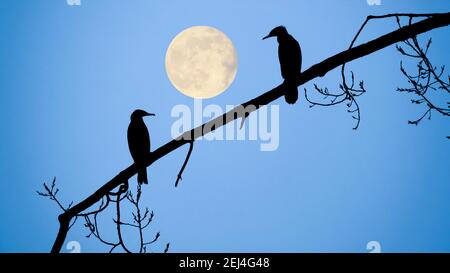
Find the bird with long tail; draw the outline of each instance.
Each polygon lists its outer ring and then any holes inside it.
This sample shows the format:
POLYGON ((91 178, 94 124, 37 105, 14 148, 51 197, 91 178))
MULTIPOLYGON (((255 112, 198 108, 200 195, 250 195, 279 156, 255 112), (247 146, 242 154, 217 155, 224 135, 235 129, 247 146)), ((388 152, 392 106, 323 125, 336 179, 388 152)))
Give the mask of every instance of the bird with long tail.
POLYGON ((143 117, 148 116, 156 116, 152 113, 147 113, 146 111, 138 109, 133 112, 130 119, 130 123, 128 129, 127 134, 129 149, 132 157, 138 169, 137 180, 139 184, 148 184, 147 171, 145 163, 147 158, 150 153, 150 139, 148 130, 143 120, 143 117))

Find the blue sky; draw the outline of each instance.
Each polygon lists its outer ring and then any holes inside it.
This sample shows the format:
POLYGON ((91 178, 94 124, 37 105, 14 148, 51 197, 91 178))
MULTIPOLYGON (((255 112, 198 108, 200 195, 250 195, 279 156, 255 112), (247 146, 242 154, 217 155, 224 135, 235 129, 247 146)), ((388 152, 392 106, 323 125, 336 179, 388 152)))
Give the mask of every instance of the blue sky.
MULTIPOLYGON (((450 10, 449 1, 384 1, 378 6, 369 6, 365 0, 341 1, 158 1, 81 0, 81 6, 68 6, 65 0, 21 1, 7 0, 0 3, 0 139, 2 186, 0 193, 0 252, 46 252, 50 249, 58 228, 57 216, 60 212, 54 203, 39 197, 35 191, 55 176, 61 190, 59 196, 65 202, 82 200, 132 162, 127 146, 126 131, 132 109, 141 108, 156 113, 157 117, 146 119, 154 147, 159 147, 171 139, 170 128, 175 119, 170 116, 172 106, 179 104, 193 106, 193 100, 177 92, 167 78, 164 67, 165 50, 174 36, 185 28, 196 25, 208 25, 221 29, 233 42, 238 54, 238 71, 235 81, 226 92, 202 103, 219 105, 238 104, 269 90, 281 82, 275 40, 260 41, 274 26, 283 24, 300 43, 303 53, 303 69, 347 48, 359 26, 367 15, 397 12, 445 12, 450 10)), ((155 221, 149 233, 161 231, 161 240, 152 250, 160 253, 168 241, 173 252, 366 252, 367 241, 379 241, 384 252, 450 252, 450 197, 449 141, 444 137, 450 133, 449 121, 437 115, 417 126, 408 125, 407 121, 419 116, 423 109, 410 103, 411 96, 395 92, 396 87, 407 85, 399 70, 400 56, 393 46, 351 63, 348 68, 354 70, 358 79, 364 79, 368 93, 361 97, 362 123, 357 131, 352 130, 355 121, 347 114, 344 106, 310 109, 302 96, 295 106, 286 105, 282 99, 276 101, 280 106, 280 146, 275 152, 260 152, 258 141, 199 141, 196 145, 180 186, 172 186, 188 147, 182 148, 149 167, 149 185, 144 187, 144 203, 155 212, 155 221)), ((426 33, 423 37, 434 37, 430 57, 438 65, 450 63, 449 28, 426 33)), ((101 252, 107 249, 93 239, 84 238, 88 231, 78 222, 66 239, 79 241, 84 252, 101 252)), ((395 21, 370 23, 360 41, 371 39, 394 29, 395 21)), ((339 79, 337 70, 313 82, 336 89, 339 79)), ((105 217, 104 233, 112 236, 114 230, 110 218, 105 217)), ((303 87, 312 88, 312 81, 303 87)))

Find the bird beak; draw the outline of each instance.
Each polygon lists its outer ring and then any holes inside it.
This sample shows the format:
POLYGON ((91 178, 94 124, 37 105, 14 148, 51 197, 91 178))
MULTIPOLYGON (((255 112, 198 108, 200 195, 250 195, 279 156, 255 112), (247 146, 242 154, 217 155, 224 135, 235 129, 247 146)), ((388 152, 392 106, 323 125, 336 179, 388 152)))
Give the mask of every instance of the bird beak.
POLYGON ((269 35, 266 36, 261 39, 264 40, 268 38, 273 37, 273 36, 269 34, 269 35))
POLYGON ((145 117, 146 116, 155 116, 155 114, 151 113, 146 113, 145 117))

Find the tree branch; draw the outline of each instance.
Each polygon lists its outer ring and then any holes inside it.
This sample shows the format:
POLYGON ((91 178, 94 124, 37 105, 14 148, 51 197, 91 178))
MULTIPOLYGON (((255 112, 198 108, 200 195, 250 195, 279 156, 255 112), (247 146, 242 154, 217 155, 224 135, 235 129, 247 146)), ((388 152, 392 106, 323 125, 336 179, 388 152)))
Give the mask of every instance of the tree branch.
MULTIPOLYGON (((296 81, 297 86, 302 85, 318 77, 322 77, 330 71, 341 65, 370 54, 389 46, 433 29, 450 25, 450 13, 443 13, 441 14, 433 14, 426 19, 391 32, 371 41, 341 52, 319 63, 312 66, 300 74, 296 81)), ((271 103, 285 94, 285 88, 282 84, 257 97, 246 102, 234 109, 200 126, 182 134, 179 138, 172 140, 149 154, 146 162, 146 166, 150 166, 156 161, 161 158, 184 145, 240 117, 244 115, 235 115, 240 111, 238 107, 254 106, 248 112, 253 112, 262 106, 271 103)), ((137 168, 133 163, 117 175, 84 200, 63 212, 58 218, 60 225, 59 230, 51 251, 53 253, 59 253, 66 237, 71 219, 77 215, 90 207, 115 188, 124 183, 137 173, 137 168)))
MULTIPOLYGON (((187 155, 183 164, 177 176, 177 179, 175 183, 175 187, 177 187, 180 180, 182 180, 182 174, 188 162, 192 152, 193 148, 193 141, 192 141, 189 143, 190 145, 187 155)), ((244 118, 243 119, 244 121, 244 118)))

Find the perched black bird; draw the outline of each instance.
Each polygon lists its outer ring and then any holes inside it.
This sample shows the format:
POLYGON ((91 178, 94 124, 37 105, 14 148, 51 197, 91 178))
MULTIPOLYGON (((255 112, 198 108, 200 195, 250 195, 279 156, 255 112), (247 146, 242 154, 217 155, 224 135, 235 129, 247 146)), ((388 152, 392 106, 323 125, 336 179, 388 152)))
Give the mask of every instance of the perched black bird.
POLYGON ((279 44, 278 53, 282 77, 285 79, 285 84, 288 89, 286 92, 285 97, 286 102, 290 104, 294 104, 298 98, 298 91, 297 86, 295 83, 295 79, 300 75, 302 58, 300 46, 296 39, 289 34, 284 26, 279 26, 271 30, 271 31, 268 35, 263 38, 263 40, 272 37, 276 37, 279 44))
POLYGON ((132 113, 131 118, 127 133, 129 149, 132 157, 134 161, 138 168, 137 180, 139 184, 148 184, 147 173, 145 162, 145 160, 148 156, 150 152, 150 139, 149 135, 148 130, 143 120, 143 117, 148 116, 155 116, 155 114, 148 113, 143 110, 136 110, 132 113))

